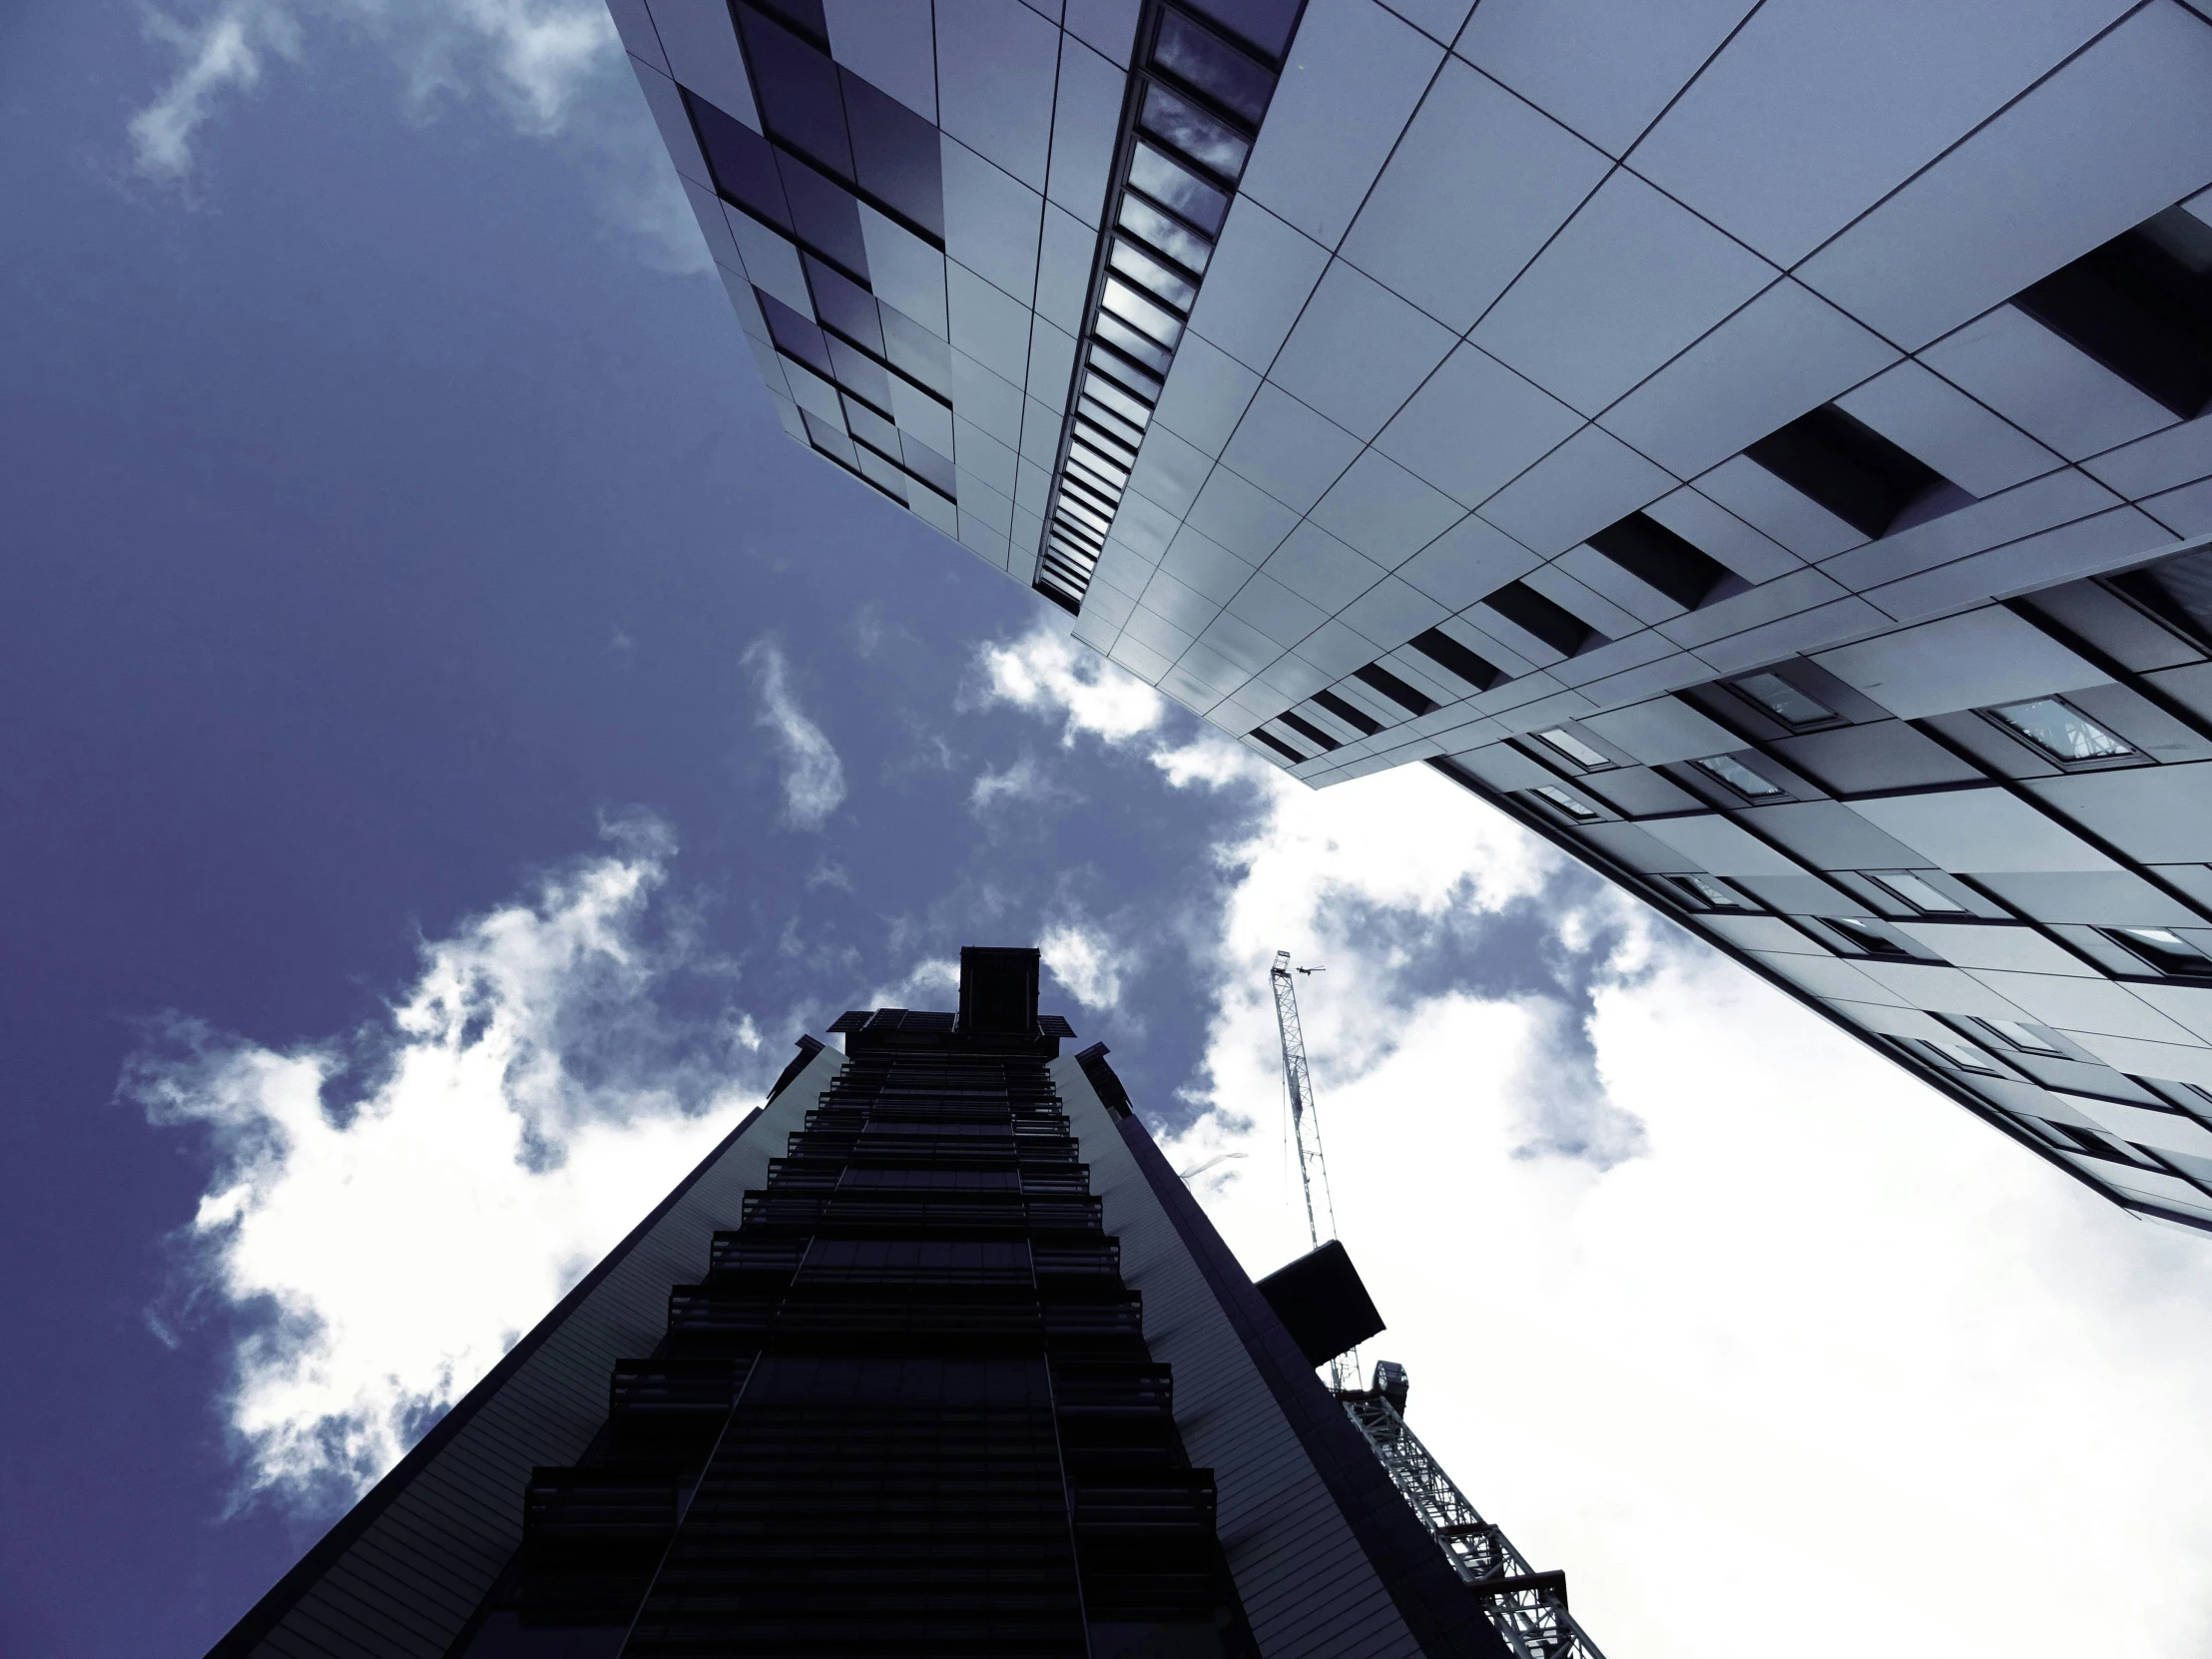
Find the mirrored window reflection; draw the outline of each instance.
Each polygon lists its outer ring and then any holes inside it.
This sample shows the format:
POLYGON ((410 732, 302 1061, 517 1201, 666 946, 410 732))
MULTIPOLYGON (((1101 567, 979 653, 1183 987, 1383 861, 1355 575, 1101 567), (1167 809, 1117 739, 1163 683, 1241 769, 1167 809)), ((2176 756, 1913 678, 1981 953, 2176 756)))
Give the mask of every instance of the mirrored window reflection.
POLYGON ((1203 275, 1210 257, 1212 245, 1140 197, 1125 194, 1118 218, 1120 226, 1190 271, 1203 275))
POLYGON ((1778 786, 1733 757, 1722 756, 1696 760, 1694 765, 1739 795, 1756 800, 1782 797, 1786 793, 1778 786))
POLYGON ((2061 1057, 2063 1051, 2055 1042, 2043 1036, 2033 1028, 2022 1023, 2001 1018, 1980 1018, 1977 1022, 2010 1046, 2025 1052, 2061 1057))
POLYGON ((1108 311, 1101 311, 1094 332, 1098 338, 1107 342, 1127 356, 1143 364, 1159 375, 1164 376, 1172 362, 1172 354, 1167 348, 1108 311))
POLYGON ((1854 947, 1868 954, 1887 956, 1905 956, 1911 954, 1887 929, 1882 923, 1871 918, 1825 918, 1828 924, 1854 947))
POLYGON ((1217 233, 1227 212, 1228 198, 1225 193, 1151 143, 1139 142, 1134 148, 1130 170, 1130 182, 1132 186, 1208 234, 1217 233))
POLYGON ((2043 698, 2005 705, 1984 711, 1991 719, 2051 759, 2064 764, 2133 756, 2134 748, 2059 698, 2043 698))
POLYGON ((1116 238, 1108 262, 1116 273, 1139 284, 1165 304, 1187 313, 1196 295, 1196 285, 1128 240, 1116 238))
POLYGON ((1551 729, 1535 734, 1540 741, 1584 768, 1598 768, 1612 766, 1611 759, 1565 729, 1551 729))
POLYGON ((2160 927, 2124 926, 2103 929, 2106 935, 2161 973, 2194 976, 2212 976, 2212 959, 2194 943, 2170 929, 2160 927))
POLYGON ((1531 792, 1542 799, 1575 822, 1592 822, 1600 816, 1596 809, 1565 791, 1551 786, 1539 786, 1531 792))
POLYGON ((1670 878, 1689 893, 1691 897, 1706 907, 1721 909, 1739 909, 1747 907, 1743 898, 1716 878, 1698 874, 1682 874, 1670 878))
POLYGON ((1105 301, 1122 320, 1171 349, 1179 342, 1182 324, 1178 317, 1128 282, 1117 277, 1109 277, 1105 287, 1105 301))
POLYGON ((1233 183, 1240 178, 1251 149, 1250 141, 1188 99, 1157 82, 1147 88, 1141 118, 1142 128, 1214 173, 1233 183))
POLYGON ((1983 1075, 2003 1076, 2002 1070, 1989 1055, 1963 1038, 1953 1037, 1919 1038, 1925 1048, 1932 1051, 1941 1060, 1956 1069, 1983 1075))
POLYGON ((1837 712, 1777 674, 1762 672, 1731 682, 1738 692, 1785 724, 1795 727, 1816 725, 1840 718, 1837 712))
POLYGON ((1153 51, 1154 64, 1219 102, 1223 107, 1257 126, 1267 110, 1276 79, 1274 73, 1201 25, 1170 8, 1164 11, 1153 51))
POLYGON ((1915 909, 1929 913, 1965 913, 1965 906, 1939 890, 1919 875, 1901 871, 1887 871, 1873 874, 1871 878, 1915 909))

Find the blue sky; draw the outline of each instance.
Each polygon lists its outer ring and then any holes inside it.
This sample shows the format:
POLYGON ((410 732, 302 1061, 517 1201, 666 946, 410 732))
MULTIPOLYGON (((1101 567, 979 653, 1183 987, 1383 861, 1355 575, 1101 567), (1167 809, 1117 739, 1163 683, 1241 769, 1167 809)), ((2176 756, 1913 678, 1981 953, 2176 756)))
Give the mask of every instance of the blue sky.
POLYGON ((1331 969, 1304 986, 1345 1234, 1394 1327, 1380 1348, 1413 1367, 1413 1421, 1526 1552, 1573 1574, 1576 1608, 1616 1653, 1907 1652, 2204 1651, 2212 1251, 2118 1215, 1421 772, 1311 795, 1283 784, 1066 641, 1030 596, 783 438, 599 13, 566 0, 229 0, 181 9, 19 5, 0 16, 0 117, 14 158, 5 350, 9 557, 0 561, 0 851, 7 858, 6 1159, 11 1421, 0 1468, 0 1652, 195 1655, 749 1103, 804 1029, 877 998, 948 1006, 944 964, 961 942, 1045 942, 1058 1006, 1108 1042, 1140 1103, 1203 1179, 1208 1203, 1256 1271, 1294 1252, 1264 971, 1278 944, 1331 969), (1724 1633, 1709 1624, 1718 1590, 1746 1610, 1724 1633))

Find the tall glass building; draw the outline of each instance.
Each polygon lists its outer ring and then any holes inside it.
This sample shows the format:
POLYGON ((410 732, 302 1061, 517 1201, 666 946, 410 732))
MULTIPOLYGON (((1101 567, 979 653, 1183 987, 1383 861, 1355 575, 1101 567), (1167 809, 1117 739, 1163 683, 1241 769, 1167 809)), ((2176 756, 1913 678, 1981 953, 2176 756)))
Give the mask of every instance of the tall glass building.
POLYGON ((1072 614, 1076 637, 1314 786, 1420 761, 1580 857, 2048 1160, 2140 1215, 2212 1228, 2212 15, 2180 0, 613 0, 611 9, 791 437, 1072 614))
POLYGON ((1530 1659, 1581 1654, 1556 1574, 1529 1573, 1402 1428, 1403 1374, 1384 1366, 1375 1392, 1333 1398, 1312 1367, 1380 1326, 1339 1245, 1255 1288, 1135 1116, 1100 1044, 1064 1057, 1065 1021, 1038 1012, 1036 949, 965 949, 957 1013, 878 1009, 841 1017, 842 1053, 811 1038, 757 1109, 215 1647, 227 1659, 647 1659, 714 1654, 1041 1659, 1530 1659), (1417 1466, 1421 1512, 1398 1493, 1417 1466))

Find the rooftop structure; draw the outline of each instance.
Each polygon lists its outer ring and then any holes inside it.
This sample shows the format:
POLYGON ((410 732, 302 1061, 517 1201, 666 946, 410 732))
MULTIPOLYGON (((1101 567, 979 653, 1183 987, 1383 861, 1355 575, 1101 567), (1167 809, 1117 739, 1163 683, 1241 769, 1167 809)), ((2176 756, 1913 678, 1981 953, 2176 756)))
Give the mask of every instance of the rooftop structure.
POLYGON ((1316 787, 1424 762, 1594 866, 2050 1161, 2141 1215, 2212 1228, 2212 19, 2176 0, 2069 0, 2033 11, 1975 0, 1842 7, 1801 0, 1640 7, 1571 0, 614 0, 611 8, 788 432, 1073 615, 1074 636, 1316 787))

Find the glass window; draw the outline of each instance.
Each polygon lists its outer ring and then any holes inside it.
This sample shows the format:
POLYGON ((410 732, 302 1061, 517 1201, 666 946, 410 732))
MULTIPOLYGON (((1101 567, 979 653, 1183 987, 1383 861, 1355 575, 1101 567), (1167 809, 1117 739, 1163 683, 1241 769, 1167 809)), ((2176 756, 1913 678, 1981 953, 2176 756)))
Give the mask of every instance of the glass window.
POLYGON ((2194 944, 2172 930, 2158 927, 2128 926, 2102 929, 2106 934, 2158 971, 2171 974, 2212 975, 2212 959, 2194 944))
POLYGON ((1696 766, 1737 793, 1751 799, 1765 799, 1779 797, 1785 793, 1781 788, 1732 757, 1722 756, 1697 760, 1696 766))
POLYGON ((1155 146, 1141 142, 1134 146, 1130 169, 1131 185, 1208 234, 1217 233, 1228 209, 1227 195, 1155 146))
POLYGON ((1166 8, 1152 54, 1152 62, 1219 101, 1221 105, 1257 126, 1265 115, 1275 84, 1275 75, 1198 24, 1166 8))
POLYGON ((1539 786, 1531 792, 1577 823, 1595 821, 1600 816, 1596 810, 1563 790, 1548 786, 1539 786))
POLYGON ((1776 674, 1762 672, 1731 682, 1735 690, 1783 723, 1795 727, 1815 725, 1838 719, 1837 712, 1776 674))
POLYGON ((1934 1052, 1936 1057, 1953 1068, 1983 1075, 2002 1076, 2003 1072, 1984 1052, 1961 1037, 1920 1038, 1923 1046, 1934 1052))
POLYGON ((1909 872, 1892 871, 1872 874, 1871 878, 1917 910, 1932 913, 1965 913, 1965 906, 1954 900, 1918 875, 1909 872))
POLYGON ((1705 875, 1675 875, 1670 878, 1687 891, 1693 899, 1708 907, 1723 909, 1740 909, 1746 907, 1744 900, 1732 890, 1716 879, 1705 875))
POLYGON ((1119 383, 1136 392, 1149 402, 1157 402, 1163 386, 1162 378, 1137 366, 1105 345, 1094 342, 1088 355, 1089 362, 1119 383))
POLYGON ((1240 177, 1251 148, 1249 141, 1187 99, 1157 82, 1147 88, 1140 119, 1143 129, 1232 183, 1240 177))
POLYGON ((1990 718, 2054 761, 2064 764, 2123 757, 2136 753, 2128 744, 2086 717, 2059 698, 2044 698, 2001 706, 1985 711, 1990 718))
POLYGON ((1551 729, 1536 734, 1539 740, 1581 766, 1588 768, 1606 767, 1613 764, 1610 759, 1565 729, 1551 729))
POLYGON ((1212 251, 1210 243, 1139 197, 1125 194, 1118 216, 1120 226, 1191 271, 1203 275, 1212 251))
POLYGON ((1145 253, 1134 244, 1116 237, 1110 255, 1110 264, 1115 271, 1146 289, 1165 303, 1187 313, 1196 295, 1196 285, 1175 273, 1169 266, 1145 253))
POLYGON ((1882 923, 1871 918, 1825 918, 1830 927, 1842 935, 1849 944, 1865 953, 1888 956, 1908 956, 1910 951, 1892 936, 1882 923))
POLYGON ((1101 310, 1094 328, 1094 334, 1164 377, 1172 363, 1172 352, 1110 312, 1101 310))
POLYGON ((1171 349, 1178 343, 1182 325, 1180 319, 1134 286, 1117 276, 1109 276, 1104 287, 1104 304, 1123 320, 1171 349))
POLYGON ((1989 1030, 2001 1040, 2022 1051, 2061 1057, 2063 1050, 2031 1027, 2019 1022, 1995 1018, 1980 1018, 1977 1022, 1989 1030))
POLYGON ((1084 394, 1123 416, 1134 424, 1141 426, 1149 421, 1151 408, 1127 390, 1094 369, 1086 373, 1084 394))

